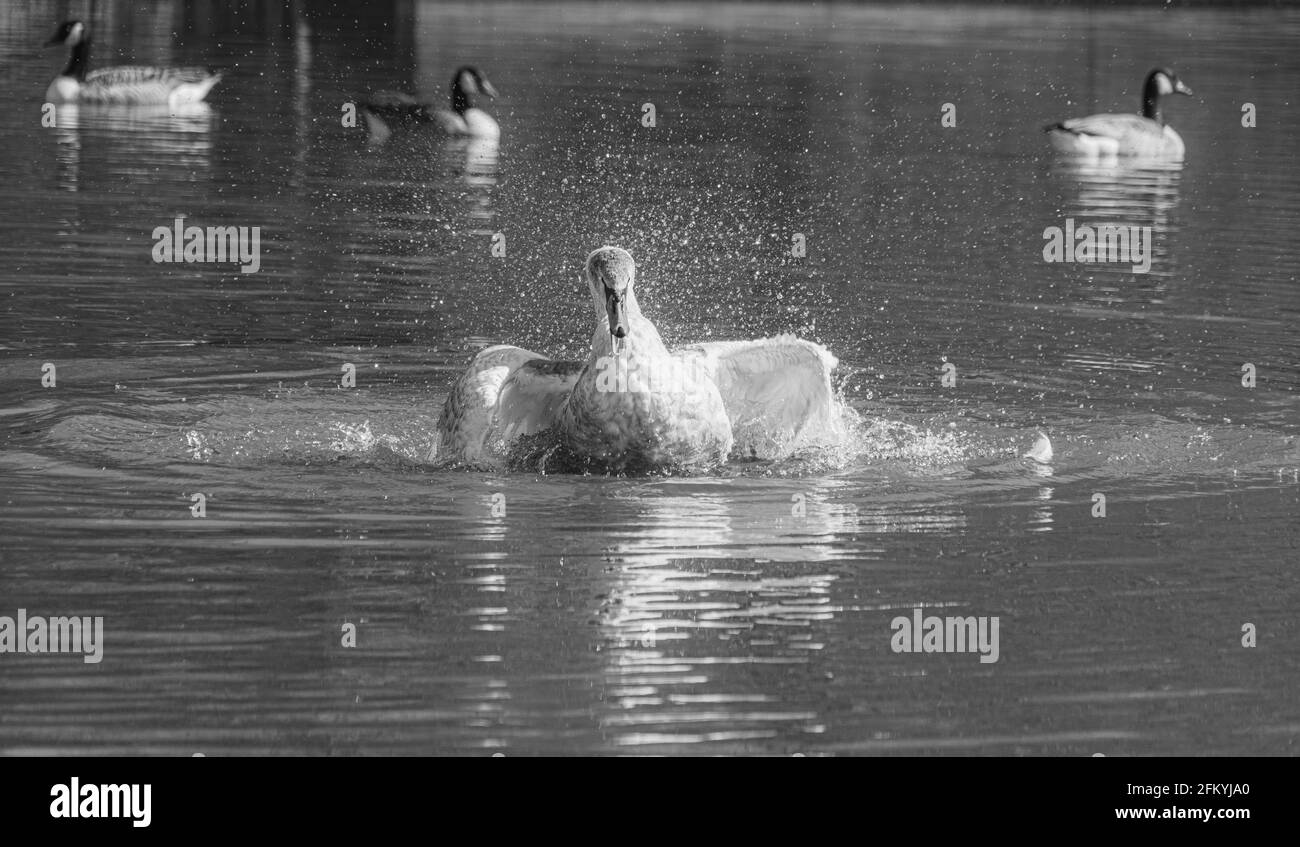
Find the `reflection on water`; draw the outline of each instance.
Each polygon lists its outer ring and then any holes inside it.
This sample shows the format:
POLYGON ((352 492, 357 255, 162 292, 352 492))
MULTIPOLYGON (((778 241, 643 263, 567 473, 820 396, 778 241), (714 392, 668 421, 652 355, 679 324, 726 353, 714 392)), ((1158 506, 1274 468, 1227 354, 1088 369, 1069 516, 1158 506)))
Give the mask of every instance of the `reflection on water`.
POLYGON ((716 483, 682 482, 630 489, 614 496, 638 513, 626 530, 613 533, 604 556, 606 589, 598 608, 604 661, 600 726, 615 746, 727 743, 817 731, 815 713, 783 704, 780 689, 766 690, 760 674, 737 680, 743 670, 760 666, 768 671, 807 664, 808 652, 824 648, 815 626, 834 617, 830 591, 835 576, 816 569, 815 563, 842 554, 827 543, 837 534, 851 532, 854 521, 840 509, 817 506, 828 497, 826 486, 778 484, 777 491, 796 491, 789 497, 762 496, 755 489, 738 501, 716 483), (711 558, 691 557, 702 550, 711 558))
MULTIPOLYGON (((1141 239, 1142 262, 1133 262, 1121 253, 1119 262, 1099 262, 1084 266, 1088 273, 1078 278, 1074 295, 1082 308, 1122 309, 1126 306, 1164 305, 1171 297, 1171 286, 1178 284, 1182 268, 1177 251, 1179 227, 1173 214, 1179 204, 1184 164, 1122 159, 1099 162, 1061 156, 1053 165, 1051 172, 1068 190, 1063 217, 1072 218, 1078 227, 1118 227, 1133 239, 1141 239), (1134 272, 1135 266, 1146 266, 1141 272, 1134 272)), ((1136 356, 1112 345, 1102 347, 1084 343, 1066 357, 1067 364, 1090 370, 1155 375, 1165 354, 1154 344, 1149 355, 1136 356)))
POLYGON ((0 12, 0 56, 11 71, 0 128, 0 298, 0 598, 12 608, 106 616, 107 651, 93 678, 61 657, 0 657, 0 749, 9 752, 232 753, 723 752, 1274 753, 1293 740, 1289 586, 1300 504, 1297 248, 1300 113, 1289 109, 1300 15, 1287 11, 828 6, 727 6, 399 4, 393 7, 252 3, 250 15, 208 16, 189 3, 98 3, 102 57, 227 69, 210 102, 193 114, 73 108, 43 128, 38 101, 58 67, 28 60, 52 23, 40 3, 0 12), (669 344, 797 331, 823 342, 842 359, 844 400, 860 419, 837 449, 776 463, 738 463, 716 477, 627 479, 438 472, 422 464, 447 384, 482 344, 512 341, 564 357, 581 353, 591 330, 577 268, 591 245, 610 240, 632 247, 644 271, 644 302, 669 344), (1206 103, 1178 123, 1189 152, 1185 166, 1091 165, 1055 159, 1037 127, 1053 116, 1115 109, 1111 102, 1069 103, 1070 91, 1123 92, 1158 53, 1176 51, 1206 103), (338 118, 359 92, 394 86, 442 93, 452 68, 472 59, 499 84, 500 144, 406 131, 377 148, 338 118), (1002 617, 1001 659, 892 653, 889 620, 916 607, 1002 617), (262 271, 150 261, 150 232, 182 215, 200 225, 262 226, 262 271), (1152 227, 1153 268, 1043 262, 1043 230, 1064 220, 1152 227), (1236 633, 1246 619, 1278 635, 1266 654, 1243 656, 1236 633), (1270 121, 1247 131, 1235 120, 1246 88, 1270 121), (1051 462, 1024 458, 1040 428, 1052 439, 1051 462), (936 103, 957 101, 959 127, 941 130, 936 103), (788 256, 793 232, 807 235, 808 256, 788 256), (40 386, 45 362, 58 365, 58 387, 40 386), (1242 362, 1258 366, 1258 386, 1241 385, 1242 362), (643 103, 658 105, 658 126, 641 124, 643 103), (190 514, 193 493, 207 495, 207 517, 190 514), (357 647, 340 644, 343 624, 357 625, 357 647))
POLYGON ((93 147, 88 160, 99 171, 96 176, 112 175, 133 182, 158 180, 158 171, 163 168, 173 174, 189 171, 197 178, 210 171, 214 112, 206 102, 171 108, 165 105, 124 107, 116 106, 65 104, 49 107, 57 147, 58 187, 67 191, 77 191, 81 180, 83 148, 93 147))
MULTIPOLYGON (((1184 163, 1145 163, 1124 161, 1101 163, 1064 158, 1053 166, 1053 175, 1077 186, 1077 191, 1067 208, 1067 213, 1079 222, 1095 226, 1150 227, 1153 236, 1150 268, 1144 272, 1156 278, 1173 276, 1177 269, 1177 261, 1171 250, 1177 228, 1171 221, 1171 211, 1179 204, 1179 185, 1184 163)), ((1122 263, 1108 268, 1118 273, 1130 273, 1130 265, 1122 263)), ((1153 290, 1157 297, 1162 288, 1157 281, 1153 290)), ((1098 265, 1104 271, 1108 266, 1098 265)))
MULTIPOLYGON (((1170 213, 1179 201, 1179 185, 1184 163, 1155 163, 1123 162, 1104 164, 1082 160, 1061 159, 1053 169, 1053 175, 1077 183, 1077 195, 1070 211, 1078 217, 1131 226, 1151 226, 1160 237, 1170 233, 1170 213)), ((1161 237, 1157 244, 1167 244, 1170 239, 1161 237)))
POLYGON ((493 235, 495 231, 492 226, 495 215, 493 208, 493 194, 497 185, 498 141, 494 138, 471 138, 453 142, 449 146, 463 147, 463 164, 464 181, 467 188, 466 195, 467 217, 477 225, 469 231, 474 235, 493 235))
POLYGON ((681 560, 674 569, 621 567, 603 605, 602 632, 606 639, 602 697, 605 708, 599 724, 617 746, 731 742, 821 731, 815 710, 790 708, 777 685, 765 691, 761 680, 777 678, 772 671, 807 665, 809 653, 825 648, 818 624, 832 620, 836 611, 829 596, 834 577, 823 574, 780 576, 764 575, 764 568, 741 565, 730 568, 706 561, 681 560), (696 655, 692 647, 712 645, 720 654, 696 655))
MULTIPOLYGON (((1038 489, 1035 496, 1039 502, 1038 507, 1034 509, 1030 516, 1026 530, 1032 532, 1050 532, 1053 527, 1053 508, 1052 499, 1055 492, 1055 488, 1044 486, 1038 489)), ((1050 473, 1050 468, 1043 469, 1043 473, 1050 473)))

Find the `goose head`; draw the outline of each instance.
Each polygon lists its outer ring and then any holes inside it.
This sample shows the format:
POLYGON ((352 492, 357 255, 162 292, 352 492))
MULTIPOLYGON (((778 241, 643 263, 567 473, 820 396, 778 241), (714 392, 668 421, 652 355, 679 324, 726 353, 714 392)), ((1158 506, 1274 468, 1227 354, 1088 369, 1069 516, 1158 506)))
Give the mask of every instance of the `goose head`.
POLYGON ((606 320, 612 338, 621 339, 627 336, 631 327, 629 316, 638 313, 633 288, 635 276, 635 263, 630 253, 624 249, 612 246, 604 246, 589 254, 585 267, 585 273, 596 313, 597 325, 606 320))
POLYGON ((462 114, 469 109, 474 108, 474 99, 479 93, 493 100, 497 95, 497 91, 484 75, 475 66, 462 66, 456 70, 453 76, 451 87, 452 106, 455 112, 462 114))
POLYGON ((45 45, 47 47, 58 45, 74 46, 85 41, 86 27, 80 20, 69 20, 60 24, 45 45))
POLYGON ((1146 82, 1146 88, 1154 88, 1158 95, 1178 94, 1189 95, 1193 93, 1191 88, 1184 84, 1173 71, 1166 68, 1157 68, 1150 73, 1146 82))
POLYGON ((1173 94, 1192 95, 1192 89, 1182 82, 1173 71, 1167 68, 1156 68, 1149 73, 1144 86, 1143 101, 1143 115, 1159 121, 1159 111, 1158 100, 1161 96, 1173 94))

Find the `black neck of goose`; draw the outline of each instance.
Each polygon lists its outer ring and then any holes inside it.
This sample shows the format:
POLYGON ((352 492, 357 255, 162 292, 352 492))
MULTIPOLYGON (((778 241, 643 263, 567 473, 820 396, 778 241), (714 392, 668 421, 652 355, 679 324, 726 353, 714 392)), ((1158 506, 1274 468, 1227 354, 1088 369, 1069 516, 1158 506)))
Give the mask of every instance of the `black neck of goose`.
POLYGON ((1159 90, 1156 78, 1152 77, 1147 82, 1144 89, 1142 115, 1147 118, 1163 124, 1159 103, 1159 90))
POLYGON ((472 104, 470 96, 462 87, 459 81, 453 86, 452 97, 452 107, 455 112, 463 115, 468 109, 472 108, 472 104))
POLYGON ((74 77, 79 80, 84 80, 89 62, 90 43, 88 39, 83 39, 72 47, 68 64, 61 75, 74 77))

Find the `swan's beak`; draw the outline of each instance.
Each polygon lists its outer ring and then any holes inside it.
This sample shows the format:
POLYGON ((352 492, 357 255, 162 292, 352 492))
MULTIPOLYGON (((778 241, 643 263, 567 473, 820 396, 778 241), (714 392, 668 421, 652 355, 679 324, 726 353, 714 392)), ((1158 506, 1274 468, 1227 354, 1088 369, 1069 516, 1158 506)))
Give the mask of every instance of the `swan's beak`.
POLYGON ((55 35, 51 37, 48 41, 44 43, 43 47, 47 48, 53 46, 58 45, 63 43, 64 39, 62 38, 56 33, 55 35))
POLYGON ((479 86, 481 92, 489 98, 494 99, 498 96, 498 92, 490 82, 486 79, 482 79, 479 86))
POLYGON ((1192 95, 1194 91, 1180 80, 1175 83, 1174 89, 1175 93, 1186 95, 1192 95))
POLYGON ((608 321, 611 334, 614 338, 623 339, 628 333, 628 324, 624 299, 606 287, 605 292, 608 321))

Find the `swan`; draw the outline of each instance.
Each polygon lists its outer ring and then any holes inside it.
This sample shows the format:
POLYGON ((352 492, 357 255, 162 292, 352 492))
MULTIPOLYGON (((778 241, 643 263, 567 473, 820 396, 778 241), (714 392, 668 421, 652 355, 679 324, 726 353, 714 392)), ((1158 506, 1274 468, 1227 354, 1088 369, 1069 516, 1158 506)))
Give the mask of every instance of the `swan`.
POLYGON ((391 133, 391 126, 406 126, 433 123, 446 135, 488 139, 499 139, 500 127, 490 114, 475 105, 475 98, 481 94, 491 99, 497 98, 497 91, 488 79, 474 66, 462 66, 453 73, 451 85, 451 109, 434 109, 431 104, 418 101, 413 97, 402 92, 380 91, 361 103, 372 138, 383 142, 391 133))
POLYGON ((789 335, 752 341, 697 343, 669 353, 653 323, 641 313, 634 290, 635 264, 629 251, 606 245, 588 255, 584 273, 594 308, 595 325, 586 362, 556 361, 518 347, 501 345, 482 350, 450 389, 438 423, 430 458, 442 464, 496 467, 503 463, 532 466, 556 457, 568 468, 619 473, 667 472, 713 468, 727 461, 729 456, 773 456, 800 444, 800 437, 834 425, 835 403, 829 377, 838 360, 822 345, 789 335))
POLYGON ((81 103, 155 105, 165 104, 173 109, 201 102, 222 76, 200 68, 170 68, 139 66, 116 66, 88 72, 90 42, 84 22, 70 19, 61 24, 47 43, 47 47, 62 44, 71 47, 69 63, 59 76, 54 79, 46 91, 46 102, 57 104, 81 103))
POLYGON ((1141 115, 1129 114, 1101 114, 1067 120, 1045 128, 1054 147, 1063 152, 1095 157, 1134 156, 1180 160, 1184 157, 1185 149, 1182 138, 1162 120, 1159 100, 1161 96, 1171 94, 1192 95, 1192 90, 1167 68, 1157 68, 1148 74, 1143 91, 1143 106, 1141 115))

